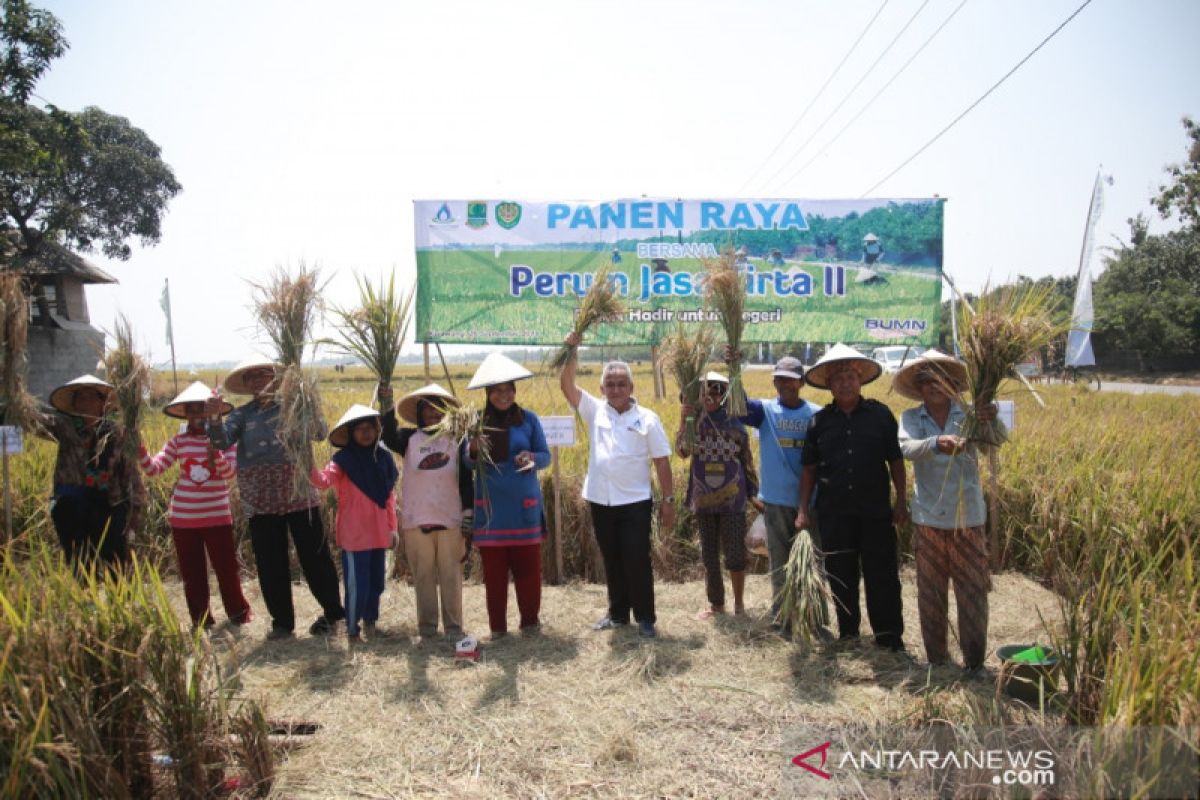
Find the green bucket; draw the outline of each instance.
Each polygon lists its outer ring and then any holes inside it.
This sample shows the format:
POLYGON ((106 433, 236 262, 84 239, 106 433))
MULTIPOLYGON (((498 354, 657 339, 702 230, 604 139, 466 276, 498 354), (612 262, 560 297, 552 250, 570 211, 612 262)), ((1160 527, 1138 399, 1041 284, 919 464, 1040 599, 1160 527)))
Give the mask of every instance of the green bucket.
POLYGON ((1043 698, 1047 699, 1057 691, 1057 680, 1058 658, 1052 649, 1033 644, 1020 644, 1001 647, 995 652, 1002 665, 997 679, 1006 693, 1013 697, 1036 707, 1043 698))

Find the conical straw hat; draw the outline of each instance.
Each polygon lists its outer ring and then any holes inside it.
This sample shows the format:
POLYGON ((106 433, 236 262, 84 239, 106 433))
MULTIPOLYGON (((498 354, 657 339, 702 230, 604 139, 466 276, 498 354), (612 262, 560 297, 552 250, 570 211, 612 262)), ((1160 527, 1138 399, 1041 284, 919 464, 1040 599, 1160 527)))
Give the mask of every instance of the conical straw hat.
POLYGON ((354 404, 345 412, 328 437, 331 444, 337 447, 344 447, 350 442, 350 430, 356 422, 369 418, 379 418, 379 412, 367 406, 359 404, 354 404))
POLYGON ((863 355, 855 349, 839 342, 833 347, 813 366, 806 371, 805 379, 808 384, 816 388, 829 389, 827 377, 832 367, 847 362, 852 363, 859 373, 862 384, 865 385, 877 379, 883 372, 883 366, 873 359, 863 355))
POLYGON ((503 383, 516 381, 532 377, 531 372, 502 353, 497 352, 488 355, 480 365, 468 385, 468 390, 484 388, 503 383))
POLYGON ((924 372, 933 372, 939 379, 944 381, 957 392, 964 391, 966 387, 967 369, 965 363, 951 356, 936 350, 930 350, 910 361, 896 373, 893 379, 892 391, 912 400, 922 401, 923 397, 916 379, 924 372))
POLYGON ((406 421, 415 425, 421 425, 417 411, 419 403, 423 400, 431 401, 436 404, 460 406, 459 400, 437 383, 432 383, 407 394, 399 400, 396 406, 397 414, 406 421))
POLYGON ((79 416, 74 408, 74 399, 76 394, 83 389, 94 389, 104 395, 106 400, 115 389, 112 385, 88 373, 52 390, 49 398, 50 404, 57 410, 70 415, 79 416))
POLYGON ((254 393, 245 385, 245 377, 246 373, 259 368, 271 368, 275 370, 277 375, 281 369, 280 365, 265 357, 259 356, 253 356, 242 361, 226 376, 223 386, 230 393, 246 395, 254 393))
MULTIPOLYGON (((213 396, 213 392, 207 385, 200 381, 195 381, 163 408, 163 413, 171 417, 183 419, 187 417, 185 410, 186 404, 197 402, 203 403, 213 396)), ((233 410, 233 405, 222 399, 220 415, 223 416, 233 410)))

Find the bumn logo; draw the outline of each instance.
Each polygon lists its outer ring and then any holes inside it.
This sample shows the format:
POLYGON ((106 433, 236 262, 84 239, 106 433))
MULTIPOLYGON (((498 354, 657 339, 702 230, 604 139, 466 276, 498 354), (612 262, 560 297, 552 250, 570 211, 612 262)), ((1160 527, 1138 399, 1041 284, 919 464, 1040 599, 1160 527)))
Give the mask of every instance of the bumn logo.
POLYGON ((832 775, 822 769, 807 763, 807 759, 819 753, 820 757, 820 767, 824 767, 827 761, 828 750, 831 745, 831 741, 828 741, 792 758, 793 764, 806 770, 826 780, 831 780, 832 775))

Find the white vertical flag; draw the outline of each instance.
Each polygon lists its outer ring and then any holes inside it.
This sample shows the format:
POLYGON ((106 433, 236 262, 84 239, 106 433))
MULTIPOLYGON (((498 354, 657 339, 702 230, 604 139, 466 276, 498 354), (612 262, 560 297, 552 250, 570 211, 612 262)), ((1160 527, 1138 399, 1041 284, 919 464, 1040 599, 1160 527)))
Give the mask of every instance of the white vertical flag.
POLYGON ((1086 226, 1077 278, 1077 287, 1072 315, 1071 329, 1068 334, 1065 358, 1065 363, 1067 367, 1092 366, 1096 364, 1090 340, 1094 319, 1090 265, 1093 249, 1095 228, 1103 209, 1103 183, 1111 184, 1113 178, 1104 176, 1098 172, 1095 181, 1086 226))
POLYGON ((168 279, 164 279, 164 286, 160 298, 160 305, 166 317, 166 339, 169 346, 173 347, 173 332, 168 279))

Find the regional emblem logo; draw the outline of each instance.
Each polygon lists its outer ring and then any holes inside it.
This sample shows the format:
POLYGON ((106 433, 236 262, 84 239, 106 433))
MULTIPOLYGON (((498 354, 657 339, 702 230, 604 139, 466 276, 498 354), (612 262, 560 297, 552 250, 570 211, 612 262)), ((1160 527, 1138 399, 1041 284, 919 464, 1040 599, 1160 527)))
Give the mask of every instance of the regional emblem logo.
POLYGON ((467 204, 467 212, 466 224, 469 228, 476 229, 480 229, 487 226, 487 203, 484 201, 469 201, 467 204))
POLYGON ((514 202, 506 201, 497 204, 495 209, 496 221, 503 229, 512 229, 519 223, 521 216, 521 206, 514 202))

